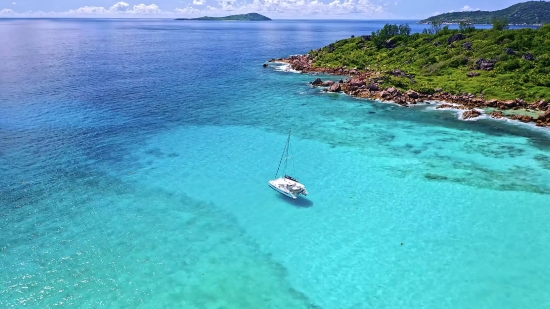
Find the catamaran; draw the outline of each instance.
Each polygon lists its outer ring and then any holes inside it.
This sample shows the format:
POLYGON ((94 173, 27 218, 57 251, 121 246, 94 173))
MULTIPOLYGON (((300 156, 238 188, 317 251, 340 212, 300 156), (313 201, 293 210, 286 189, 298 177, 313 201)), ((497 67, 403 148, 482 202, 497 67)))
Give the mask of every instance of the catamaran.
POLYGON ((286 170, 287 164, 289 158, 290 140, 290 130, 285 147, 275 175, 275 179, 269 181, 269 186, 276 191, 290 198, 295 199, 300 195, 306 196, 308 193, 304 185, 300 183, 297 179, 290 176, 286 174, 286 170), (278 177, 279 171, 284 158, 283 177, 278 177))

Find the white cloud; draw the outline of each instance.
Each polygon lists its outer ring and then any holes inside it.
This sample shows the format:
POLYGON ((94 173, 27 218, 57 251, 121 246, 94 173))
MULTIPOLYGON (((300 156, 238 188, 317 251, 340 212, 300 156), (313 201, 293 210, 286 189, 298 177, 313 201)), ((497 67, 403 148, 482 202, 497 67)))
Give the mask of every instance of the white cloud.
POLYGON ((16 5, 16 2, 12 2, 12 5, 16 5))
POLYGON ((369 0, 334 0, 330 3, 327 4, 317 0, 254 0, 253 4, 245 5, 238 9, 243 11, 272 12, 288 16, 310 14, 323 15, 327 16, 332 15, 337 15, 349 13, 357 13, 370 14, 381 13, 383 10, 381 6, 377 6, 370 3, 369 0))
POLYGON ((118 2, 110 8, 110 11, 115 12, 125 12, 129 10, 130 9, 130 5, 128 3, 122 2, 118 2))
POLYGON ((200 12, 199 10, 194 8, 190 6, 188 6, 182 9, 178 8, 174 10, 178 13, 187 14, 185 15, 195 14, 200 12))
POLYGON ((79 8, 75 10, 70 10, 67 14, 81 14, 102 15, 123 14, 142 15, 157 14, 162 12, 156 4, 147 5, 143 4, 135 5, 131 8, 129 4, 125 2, 119 2, 107 9, 103 7, 87 6, 79 8))
POLYGON ((157 14, 162 12, 156 4, 147 5, 143 4, 139 4, 134 6, 132 11, 130 11, 131 13, 136 14, 157 14))
POLYGON ((105 14, 110 12, 103 7, 98 7, 84 6, 86 7, 82 7, 75 10, 71 10, 67 13, 80 14, 105 14))
POLYGON ((235 1, 237 0, 219 0, 217 1, 221 7, 222 10, 227 11, 232 11, 236 8, 232 5, 237 2, 235 1))
POLYGON ((4 9, 0 10, 0 16, 8 16, 15 15, 15 12, 13 10, 9 9, 4 9))
POLYGON ((358 14, 364 17, 370 16, 380 18, 385 12, 382 5, 376 5, 371 2, 376 0, 248 0, 248 3, 243 0, 218 0, 215 6, 206 5, 206 0, 193 0, 193 5, 203 6, 199 9, 189 5, 169 11, 162 10, 157 4, 143 4, 131 5, 125 2, 121 1, 107 8, 98 6, 85 6, 65 12, 33 12, 17 13, 10 9, 4 9, 0 12, 0 16, 35 17, 74 17, 83 16, 106 17, 158 16, 194 17, 207 15, 212 16, 222 16, 230 14, 236 14, 256 12, 272 17, 306 17, 315 16, 316 18, 347 14, 358 14))
POLYGON ((468 5, 465 5, 464 7, 459 10, 462 11, 477 11, 481 9, 478 8, 474 9, 468 5))

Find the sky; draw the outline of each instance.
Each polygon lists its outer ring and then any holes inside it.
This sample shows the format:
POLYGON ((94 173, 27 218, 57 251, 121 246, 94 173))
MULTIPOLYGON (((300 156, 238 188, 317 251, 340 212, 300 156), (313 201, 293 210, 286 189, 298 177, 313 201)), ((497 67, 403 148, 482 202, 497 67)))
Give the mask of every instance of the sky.
POLYGON ((122 1, 114 0, 0 0, 0 17, 141 17, 181 17, 218 16, 255 12, 265 15, 273 19, 306 19, 319 18, 342 19, 420 19, 442 13, 449 12, 483 10, 498 10, 523 1, 513 0, 341 0, 126 0, 122 1))

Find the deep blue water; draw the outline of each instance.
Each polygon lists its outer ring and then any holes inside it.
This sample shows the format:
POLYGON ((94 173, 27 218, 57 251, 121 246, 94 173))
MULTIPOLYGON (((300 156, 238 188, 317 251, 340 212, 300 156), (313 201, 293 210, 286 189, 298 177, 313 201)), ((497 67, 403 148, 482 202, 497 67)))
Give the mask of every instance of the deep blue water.
MULTIPOLYGON (((170 20, 139 20, 3 19, 0 28, 0 307, 48 308, 57 306, 94 308, 550 308, 549 198, 550 194, 550 132, 527 126, 492 120, 460 121, 452 111, 436 111, 428 106, 406 109, 392 105, 319 92, 307 85, 315 77, 283 71, 280 66, 261 67, 266 60, 309 51, 345 37, 370 33, 384 25, 385 21, 278 21, 262 23, 230 22, 178 22, 170 20), (310 196, 291 202, 266 186, 276 170, 289 128, 292 132, 294 174, 307 185, 310 196)), ((415 32, 426 27, 410 23, 415 32)))

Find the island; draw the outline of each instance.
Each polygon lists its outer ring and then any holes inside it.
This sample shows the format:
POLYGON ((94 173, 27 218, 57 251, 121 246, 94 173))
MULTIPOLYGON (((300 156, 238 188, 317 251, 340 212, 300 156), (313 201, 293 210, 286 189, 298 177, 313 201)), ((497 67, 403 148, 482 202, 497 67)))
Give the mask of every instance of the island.
POLYGON ((355 97, 394 103, 408 108, 418 104, 438 104, 437 108, 462 110, 462 119, 472 119, 484 114, 496 119, 507 118, 527 123, 531 122, 542 127, 550 126, 550 24, 536 29, 527 28, 514 30, 508 30, 498 21, 492 29, 475 29, 472 24, 461 25, 460 29, 454 30, 436 23, 421 33, 412 33, 409 25, 386 25, 381 29, 370 34, 341 40, 305 54, 270 60, 285 63, 295 70, 305 73, 320 73, 340 76, 334 81, 317 78, 311 83, 315 87, 323 87, 326 92, 342 92, 355 97))
POLYGON ((248 13, 246 14, 233 15, 222 17, 211 17, 207 16, 195 18, 178 18, 174 20, 187 20, 210 21, 270 21, 271 19, 263 15, 256 13, 248 13))
POLYGON ((491 24, 494 19, 506 19, 510 24, 519 25, 540 25, 550 23, 550 2, 542 1, 528 1, 530 2, 519 3, 504 9, 495 11, 476 11, 454 12, 437 15, 420 21, 419 23, 428 24, 435 21, 440 21, 445 24, 458 24, 461 22, 467 21, 476 24, 491 24))

